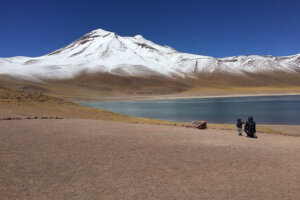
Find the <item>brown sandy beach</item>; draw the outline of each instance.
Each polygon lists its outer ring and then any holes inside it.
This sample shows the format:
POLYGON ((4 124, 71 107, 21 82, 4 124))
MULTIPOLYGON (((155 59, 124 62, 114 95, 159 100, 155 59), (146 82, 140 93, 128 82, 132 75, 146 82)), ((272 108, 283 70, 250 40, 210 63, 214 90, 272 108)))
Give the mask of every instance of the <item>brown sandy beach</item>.
POLYGON ((265 134, 259 134, 259 139, 252 139, 237 136, 235 131, 210 129, 202 131, 188 128, 160 125, 144 125, 81 119, 64 119, 60 120, 28 120, 0 121, 0 160, 1 166, 0 181, 0 199, 240 199, 298 199, 300 195, 300 138, 285 136, 265 134))

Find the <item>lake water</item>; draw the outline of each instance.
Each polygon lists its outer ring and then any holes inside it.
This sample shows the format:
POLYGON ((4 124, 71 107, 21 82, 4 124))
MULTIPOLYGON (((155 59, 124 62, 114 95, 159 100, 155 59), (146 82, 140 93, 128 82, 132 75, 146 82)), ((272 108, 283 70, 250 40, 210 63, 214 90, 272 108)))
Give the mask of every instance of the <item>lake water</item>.
POLYGON ((294 96, 269 96, 247 97, 236 97, 184 99, 168 100, 128 101, 110 102, 85 102, 80 104, 82 105, 99 108, 126 115, 166 120, 188 122, 194 120, 205 120, 211 123, 236 123, 236 118, 241 118, 245 120, 251 115, 258 124, 291 124, 300 125, 300 95, 296 95, 294 96))

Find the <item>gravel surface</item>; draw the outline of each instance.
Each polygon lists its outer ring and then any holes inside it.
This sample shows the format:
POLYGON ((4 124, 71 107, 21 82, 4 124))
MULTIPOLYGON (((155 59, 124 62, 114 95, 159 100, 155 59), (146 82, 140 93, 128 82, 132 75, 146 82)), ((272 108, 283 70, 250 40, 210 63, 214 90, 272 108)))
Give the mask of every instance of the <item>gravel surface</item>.
POLYGON ((54 200, 67 199, 129 199, 164 199, 211 199, 215 200, 272 199, 300 199, 300 138, 285 136, 265 134, 258 134, 258 139, 237 136, 236 131, 227 131, 214 129, 200 130, 182 127, 131 124, 93 120, 71 119, 49 120, 28 120, 0 121, 0 199, 50 199, 54 200))

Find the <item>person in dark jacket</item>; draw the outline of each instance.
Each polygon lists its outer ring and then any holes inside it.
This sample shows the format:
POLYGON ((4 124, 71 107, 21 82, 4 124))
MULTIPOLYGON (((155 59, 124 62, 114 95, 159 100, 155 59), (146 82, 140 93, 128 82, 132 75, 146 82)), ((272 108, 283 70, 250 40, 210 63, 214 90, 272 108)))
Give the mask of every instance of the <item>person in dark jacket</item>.
POLYGON ((238 117, 236 126, 238 129, 238 135, 241 136, 242 136, 242 125, 246 122, 241 122, 243 121, 239 118, 238 117))
POLYGON ((253 118, 251 115, 248 119, 248 120, 245 125, 244 129, 248 137, 255 138, 257 138, 256 131, 256 124, 254 120, 253 122, 253 118))

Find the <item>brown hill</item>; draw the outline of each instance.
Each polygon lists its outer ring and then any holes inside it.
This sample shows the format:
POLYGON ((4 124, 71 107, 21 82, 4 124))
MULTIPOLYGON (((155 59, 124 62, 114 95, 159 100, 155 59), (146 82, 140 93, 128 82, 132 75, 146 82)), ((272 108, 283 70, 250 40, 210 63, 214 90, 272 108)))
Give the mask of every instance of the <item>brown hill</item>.
POLYGON ((17 80, 7 76, 0 76, 0 85, 10 88, 22 91, 39 92, 58 97, 77 99, 87 99, 111 97, 112 98, 123 98, 135 96, 155 96, 160 95, 182 96, 238 94, 253 94, 288 93, 300 93, 300 73, 288 73, 279 71, 264 73, 255 73, 233 74, 221 72, 209 73, 202 73, 194 77, 177 78, 157 77, 130 77, 120 76, 103 73, 88 74, 83 73, 72 79, 56 80, 41 80, 44 82, 33 82, 21 80, 17 80))

